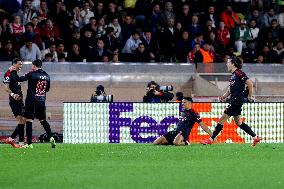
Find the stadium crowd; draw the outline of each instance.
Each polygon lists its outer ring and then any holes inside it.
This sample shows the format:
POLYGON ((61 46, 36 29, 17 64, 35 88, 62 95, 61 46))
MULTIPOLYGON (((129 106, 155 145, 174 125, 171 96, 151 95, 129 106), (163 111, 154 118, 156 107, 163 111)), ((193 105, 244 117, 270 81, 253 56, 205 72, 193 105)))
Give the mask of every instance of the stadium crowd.
POLYGON ((38 59, 48 62, 165 62, 201 62, 205 63, 222 62, 226 55, 241 55, 245 63, 284 63, 284 0, 98 0, 0 0, 0 61, 10 61, 17 56, 26 61, 32 61, 38 59))

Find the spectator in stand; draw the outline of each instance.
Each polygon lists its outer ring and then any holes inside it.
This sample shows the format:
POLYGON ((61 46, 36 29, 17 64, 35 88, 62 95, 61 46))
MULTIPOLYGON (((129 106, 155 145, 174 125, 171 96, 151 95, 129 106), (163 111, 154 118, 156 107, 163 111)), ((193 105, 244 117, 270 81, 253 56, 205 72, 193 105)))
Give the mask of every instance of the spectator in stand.
POLYGON ((158 46, 157 41, 156 39, 152 37, 152 33, 150 31, 146 30, 142 35, 142 37, 140 38, 145 47, 146 50, 149 51, 151 60, 154 61, 152 60, 158 61, 158 46))
POLYGON ((259 29, 256 24, 256 20, 255 19, 251 19, 250 22, 249 27, 249 31, 250 39, 253 43, 255 49, 256 47, 259 33, 259 29))
POLYGON ((150 58, 150 53, 146 48, 145 50, 145 45, 142 43, 140 43, 134 53, 134 61, 137 62, 142 62, 146 63, 150 62, 151 56, 150 58))
POLYGON ((212 24, 212 28, 217 28, 219 24, 219 14, 218 16, 215 12, 215 8, 214 5, 209 5, 207 12, 204 14, 203 18, 203 22, 206 21, 211 20, 212 24))
POLYGON ((264 15, 264 23, 265 27, 270 27, 272 23, 272 20, 276 20, 277 22, 277 18, 278 19, 276 14, 275 13, 274 9, 272 8, 270 8, 264 15))
POLYGON ((195 34, 199 33, 203 33, 201 26, 199 23, 199 19, 198 16, 194 15, 192 17, 191 23, 188 29, 189 33, 194 36, 195 36, 195 34))
POLYGON ((20 16, 16 15, 15 15, 13 19, 13 23, 10 23, 9 27, 10 35, 10 39, 12 39, 16 49, 17 51, 19 48, 20 42, 25 31, 25 28, 21 21, 21 20, 20 16))
POLYGON ((121 27, 119 23, 118 18, 113 18, 111 21, 111 23, 109 23, 108 27, 113 27, 114 29, 114 35, 113 35, 119 42, 121 39, 121 27))
POLYGON ((265 27, 264 18, 262 13, 257 9, 253 9, 248 16, 248 19, 246 19, 250 22, 253 18, 256 22, 256 26, 260 28, 261 29, 265 27))
POLYGON ((120 18, 120 15, 117 9, 117 4, 114 2, 112 1, 108 3, 108 10, 106 14, 107 16, 107 22, 112 22, 110 21, 114 18, 120 18))
POLYGON ((248 41, 250 37, 249 33, 249 29, 246 25, 246 20, 241 20, 241 22, 240 26, 237 26, 234 31, 235 47, 238 53, 241 54, 242 54, 242 51, 246 46, 247 39, 248 41))
POLYGON ((264 57, 262 55, 258 55, 257 59, 256 59, 255 63, 262 64, 264 63, 264 57))
POLYGON ((221 51, 223 51, 228 47, 230 40, 230 32, 225 26, 224 22, 222 21, 220 21, 219 26, 217 29, 217 41, 219 45, 221 51))
POLYGON ((9 39, 10 35, 10 25, 7 17, 6 16, 2 16, 4 17, 0 19, 1 20, 0 27, 0 40, 3 39, 7 39, 5 40, 9 39))
POLYGON ((66 61, 66 57, 64 53, 60 53, 59 55, 58 53, 58 62, 63 63, 66 61))
POLYGON ((242 56, 244 63, 251 63, 255 62, 255 61, 257 57, 257 55, 254 44, 254 41, 250 40, 247 41, 247 47, 243 50, 242 55, 242 56))
POLYGON ((96 17, 92 17, 89 19, 89 23, 84 25, 81 30, 81 34, 85 34, 83 33, 87 30, 92 32, 92 36, 95 37, 97 33, 97 28, 98 30, 97 26, 97 22, 95 18, 96 17))
POLYGON ((11 40, 7 40, 5 44, 5 41, 3 45, 4 47, 1 53, 0 60, 3 61, 11 61, 15 58, 19 58, 20 56, 18 52, 14 49, 13 44, 11 40))
POLYGON ((41 51, 41 55, 42 59, 44 59, 46 54, 51 54, 52 56, 51 61, 53 62, 57 62, 58 60, 58 55, 56 49, 56 44, 57 43, 53 42, 51 43, 50 43, 48 48, 44 50, 41 51))
POLYGON ((82 56, 86 58, 88 55, 89 57, 89 52, 95 47, 96 41, 94 37, 92 36, 92 32, 89 30, 85 30, 83 35, 80 39, 80 44, 82 55, 82 56))
POLYGON ((51 19, 47 19, 46 24, 43 28, 41 34, 41 36, 46 46, 50 46, 48 45, 52 42, 54 42, 58 40, 60 35, 59 30, 59 29, 54 23, 51 19))
POLYGON ((168 24, 168 20, 171 19, 175 20, 176 16, 174 12, 173 6, 172 2, 168 1, 169 2, 166 2, 164 11, 161 13, 162 25, 164 26, 168 24))
POLYGON ((58 26, 60 31, 61 31, 65 30, 63 29, 69 24, 65 21, 68 20, 69 16, 68 12, 67 12, 65 4, 61 1, 63 0, 56 0, 55 9, 54 8, 52 16, 51 18, 54 22, 58 26))
POLYGON ((283 42, 279 41, 277 44, 277 46, 272 49, 271 52, 271 63, 282 63, 282 61, 284 58, 284 53, 283 42))
POLYGON ((79 6, 75 6, 73 9, 73 14, 71 16, 73 20, 73 24, 78 28, 81 28, 83 24, 81 18, 81 14, 80 16, 81 11, 79 6))
POLYGON ((100 62, 104 59, 102 58, 106 56, 108 57, 109 55, 106 49, 105 50, 105 45, 103 41, 104 40, 98 39, 97 43, 95 48, 90 49, 89 53, 87 57, 87 61, 90 62, 100 62))
POLYGON ((189 38, 189 32, 187 31, 183 31, 181 39, 179 39, 177 40, 176 49, 176 57, 178 62, 182 62, 183 63, 187 62, 187 56, 191 49, 191 42, 189 38))
POLYGON ((32 20, 31 24, 32 23, 34 27, 34 32, 37 34, 41 36, 41 26, 39 26, 39 22, 38 17, 33 17, 32 20))
POLYGON ((153 6, 152 11, 150 15, 148 15, 148 19, 145 20, 148 20, 148 24, 147 24, 150 29, 150 30, 152 33, 154 38, 157 38, 157 35, 160 30, 162 26, 160 5, 158 3, 154 3, 153 6))
POLYGON ((83 5, 83 11, 82 9, 80 13, 81 19, 81 21, 83 25, 88 24, 90 22, 90 18, 93 17, 94 17, 94 12, 90 10, 90 6, 89 2, 85 2, 83 5))
POLYGON ((107 27, 105 23, 105 18, 103 17, 101 18, 99 18, 97 26, 97 31, 96 38, 100 38, 104 35, 105 35, 106 32, 105 29, 107 27))
POLYGON ((226 27, 227 28, 231 31, 233 31, 238 24, 240 24, 240 19, 237 13, 234 12, 231 5, 227 5, 226 10, 225 10, 221 13, 220 20, 223 21, 226 27))
POLYGON ((40 50, 36 44, 34 43, 33 39, 29 38, 28 38, 26 39, 25 40, 25 45, 23 45, 20 49, 20 58, 24 61, 31 61, 31 62, 38 59, 41 59, 41 54, 40 50))
POLYGON ((201 48, 195 53, 194 62, 197 63, 212 63, 214 62, 215 54, 214 56, 214 51, 212 50, 211 49, 209 44, 207 43, 206 42, 203 46, 203 48, 201 48))
POLYGON ((272 60, 271 53, 271 52, 268 46, 265 45, 261 50, 261 51, 260 55, 263 56, 263 62, 266 63, 272 63, 270 61, 272 60))
POLYGON ((281 11, 279 15, 278 14, 278 19, 280 27, 283 29, 284 29, 284 6, 281 6, 280 9, 281 11))
POLYGON ((97 20, 101 19, 99 18, 104 18, 106 14, 105 14, 104 10, 104 6, 103 2, 99 2, 101 1, 97 2, 96 6, 94 7, 93 7, 92 11, 94 12, 94 16, 96 19, 97 20))
POLYGON ((175 23, 175 20, 172 18, 171 17, 168 21, 167 26, 161 32, 161 38, 159 42, 160 46, 162 52, 161 52, 164 56, 164 61, 169 62, 175 62, 176 58, 175 56, 176 42, 178 35, 176 28, 174 27, 175 23))
POLYGON ((40 7, 38 11, 36 12, 38 19, 40 23, 43 22, 45 22, 49 17, 50 19, 51 14, 50 16, 50 10, 49 12, 48 6, 46 0, 41 0, 40 3, 40 7))
POLYGON ((20 12, 21 18, 22 16, 23 24, 23 25, 27 24, 27 23, 32 21, 32 18, 37 16, 36 11, 32 9, 32 0, 26 0, 22 3, 24 3, 23 11, 20 12))
POLYGON ((45 62, 54 62, 53 57, 53 55, 51 53, 47 53, 42 61, 45 62))
POLYGON ((126 44, 125 43, 127 40, 136 29, 135 24, 134 26, 132 16, 128 15, 127 14, 123 20, 123 23, 121 25, 121 32, 122 44, 126 44))
POLYGON ((195 45, 196 44, 200 44, 198 45, 203 46, 204 45, 203 34, 202 33, 198 33, 194 36, 196 37, 192 40, 191 45, 192 49, 195 45))
POLYGON ((61 36, 60 34, 60 39, 64 40, 65 45, 66 44, 72 40, 73 32, 73 31, 77 29, 76 24, 75 26, 74 19, 71 17, 69 17, 67 23, 69 24, 64 28, 65 29, 60 31, 61 36))
POLYGON ((118 45, 119 46, 117 41, 116 40, 113 35, 114 35, 114 29, 112 27, 108 27, 104 30, 106 31, 105 35, 104 35, 100 38, 104 41, 105 47, 109 54, 114 54, 114 51, 118 49, 118 45))
POLYGON ((188 57, 188 62, 191 63, 196 63, 195 60, 195 56, 196 52, 199 52, 200 48, 200 44, 196 43, 193 48, 192 51, 189 52, 188 57))
POLYGON ((186 28, 189 28, 192 18, 192 16, 190 12, 190 8, 189 4, 186 4, 182 5, 182 7, 181 14, 178 14, 177 17, 177 22, 181 23, 182 26, 186 28))
POLYGON ((210 41, 210 36, 212 32, 215 34, 216 34, 216 29, 212 27, 212 21, 211 20, 207 20, 206 22, 206 26, 204 30, 204 40, 206 41, 210 41))
POLYGON ((127 40, 125 45, 121 52, 123 55, 124 53, 125 61, 132 61, 133 59, 133 55, 135 51, 138 47, 139 44, 142 43, 140 39, 140 35, 138 31, 134 31, 128 40, 127 40))
POLYGON ((23 35, 23 39, 30 38, 34 39, 32 40, 36 42, 34 43, 38 45, 37 46, 41 49, 43 48, 42 44, 42 40, 40 34, 34 32, 34 25, 30 22, 26 24, 25 29, 25 33, 23 35))
POLYGON ((70 50, 68 53, 68 55, 66 59, 69 62, 82 62, 83 60, 80 50, 79 44, 78 43, 74 43, 72 46, 71 52, 70 50))
POLYGON ((271 31, 272 36, 272 40, 276 42, 281 40, 284 39, 283 33, 284 31, 279 25, 277 20, 276 19, 272 19, 274 20, 271 20, 271 24, 265 31, 266 33, 270 33, 271 31))
POLYGON ((65 59, 66 58, 68 54, 65 50, 65 46, 63 41, 62 40, 58 40, 57 43, 56 50, 58 57, 58 62, 59 60, 59 54, 64 54, 65 55, 65 59))

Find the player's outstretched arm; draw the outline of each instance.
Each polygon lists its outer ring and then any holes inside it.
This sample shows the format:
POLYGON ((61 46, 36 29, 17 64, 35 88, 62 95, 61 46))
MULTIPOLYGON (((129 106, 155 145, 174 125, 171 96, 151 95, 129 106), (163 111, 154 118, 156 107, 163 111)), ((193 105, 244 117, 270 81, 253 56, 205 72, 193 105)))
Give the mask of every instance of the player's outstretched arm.
POLYGON ((199 124, 203 130, 211 136, 212 136, 212 132, 209 128, 204 122, 200 122, 199 124))

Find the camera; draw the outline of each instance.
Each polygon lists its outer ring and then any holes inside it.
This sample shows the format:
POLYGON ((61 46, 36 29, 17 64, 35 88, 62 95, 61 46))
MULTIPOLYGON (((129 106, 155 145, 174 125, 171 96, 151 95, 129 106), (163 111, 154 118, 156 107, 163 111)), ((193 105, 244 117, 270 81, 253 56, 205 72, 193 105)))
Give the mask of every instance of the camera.
POLYGON ((101 95, 99 96, 92 96, 91 101, 92 102, 113 102, 113 95, 107 95, 103 96, 105 95, 101 95))
POLYGON ((149 103, 158 102, 167 102, 173 99, 174 95, 175 94, 168 92, 173 90, 173 86, 160 86, 154 81, 152 81, 148 83, 146 90, 146 94, 143 98, 143 102, 151 102, 149 103))
POLYGON ((95 102, 93 103, 102 102, 113 102, 113 95, 106 95, 105 91, 104 90, 104 86, 100 85, 99 84, 96 88, 95 94, 92 95, 91 98, 90 102, 95 102))
POLYGON ((171 91, 173 91, 173 86, 171 85, 169 86, 157 86, 157 90, 160 91, 166 92, 171 91))

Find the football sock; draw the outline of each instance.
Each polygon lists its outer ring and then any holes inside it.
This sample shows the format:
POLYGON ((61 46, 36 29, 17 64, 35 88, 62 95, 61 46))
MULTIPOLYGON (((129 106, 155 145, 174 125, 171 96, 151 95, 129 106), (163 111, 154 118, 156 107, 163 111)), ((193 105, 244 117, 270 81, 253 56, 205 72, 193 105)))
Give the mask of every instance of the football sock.
POLYGON ((18 124, 18 128, 19 138, 19 142, 24 142, 24 129, 25 125, 23 124, 18 124))
POLYGON ((212 139, 214 140, 217 136, 222 130, 223 128, 223 124, 222 126, 219 122, 215 128, 215 130, 214 130, 212 135, 211 138, 212 139))
POLYGON ((253 137, 257 136, 256 135, 252 130, 251 127, 250 127, 246 124, 243 122, 239 127, 243 130, 248 134, 253 137))
POLYGON ((28 144, 32 144, 32 122, 27 121, 26 124, 26 128, 27 142, 28 144))
POLYGON ((11 136, 12 139, 15 139, 17 136, 19 131, 18 130, 18 126, 20 125, 18 125, 13 132, 11 136))
POLYGON ((40 122, 44 128, 47 134, 48 139, 50 139, 51 135, 51 129, 49 123, 45 120, 44 120, 40 122))

